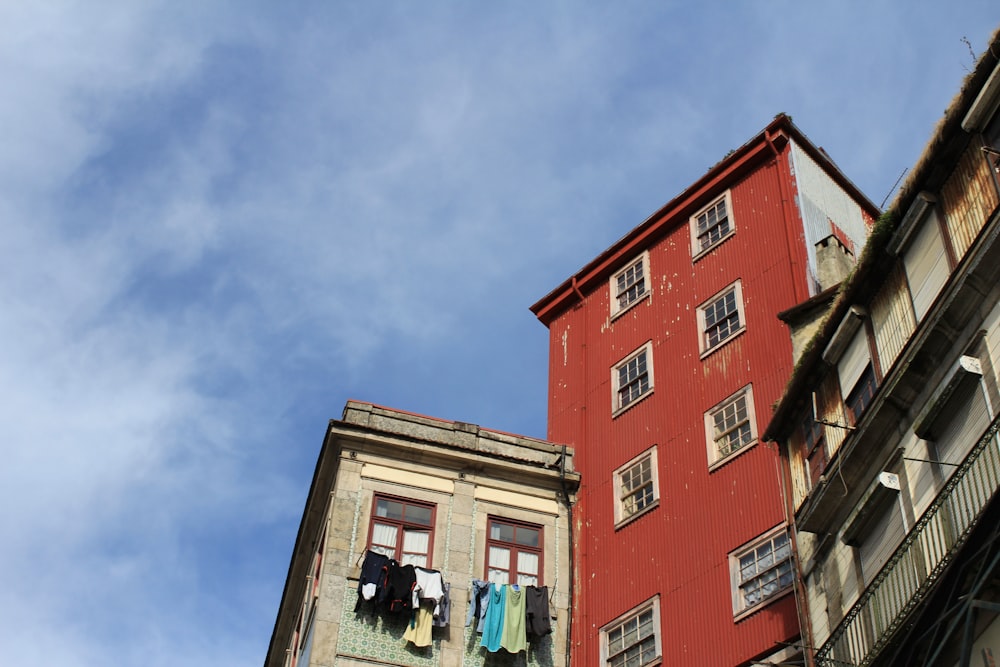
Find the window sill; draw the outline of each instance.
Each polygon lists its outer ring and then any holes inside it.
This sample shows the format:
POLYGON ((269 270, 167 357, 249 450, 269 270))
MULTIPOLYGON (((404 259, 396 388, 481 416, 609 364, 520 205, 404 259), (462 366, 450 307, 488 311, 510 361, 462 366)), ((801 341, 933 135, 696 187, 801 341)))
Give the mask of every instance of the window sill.
POLYGON ((615 312, 611 313, 610 319, 611 323, 651 297, 651 292, 647 291, 642 296, 623 308, 615 312))
POLYGON ((729 337, 723 341, 717 344, 713 347, 707 350, 702 351, 700 355, 700 360, 703 360, 724 347, 742 335, 747 329, 746 324, 729 337))
POLYGON ((620 415, 626 412, 641 402, 654 393, 654 389, 650 388, 647 392, 627 405, 619 408, 612 412, 612 419, 616 418, 620 415))
POLYGON ((628 525, 657 508, 660 503, 658 498, 647 507, 626 518, 617 521, 614 526, 614 530, 616 531, 628 525))

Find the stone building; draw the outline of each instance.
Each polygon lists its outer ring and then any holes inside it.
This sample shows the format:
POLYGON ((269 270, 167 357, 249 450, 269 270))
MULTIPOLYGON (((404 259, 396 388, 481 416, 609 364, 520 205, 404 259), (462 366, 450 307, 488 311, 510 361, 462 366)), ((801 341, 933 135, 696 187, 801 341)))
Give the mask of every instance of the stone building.
POLYGON ((308 495, 266 660, 266 667, 337 667, 382 665, 437 666, 524 664, 548 667, 566 664, 571 586, 571 532, 568 509, 580 479, 573 466, 573 449, 536 439, 484 429, 469 423, 445 421, 353 401, 347 403, 341 420, 331 420, 308 495), (444 627, 433 627, 431 645, 421 649, 403 638, 411 615, 391 613, 366 602, 355 612, 362 559, 367 549, 440 572, 450 587, 450 620, 444 627), (529 642, 526 653, 490 652, 481 647, 474 629, 465 625, 472 579, 546 586, 554 632, 529 642))

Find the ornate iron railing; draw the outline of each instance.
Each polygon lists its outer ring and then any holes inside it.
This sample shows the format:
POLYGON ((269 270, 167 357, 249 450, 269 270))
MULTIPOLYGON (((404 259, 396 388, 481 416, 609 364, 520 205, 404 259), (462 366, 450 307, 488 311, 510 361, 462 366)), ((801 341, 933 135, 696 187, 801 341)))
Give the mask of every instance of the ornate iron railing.
POLYGON ((1000 487, 1000 454, 996 438, 1000 423, 1000 417, 994 420, 914 527, 816 654, 816 663, 819 667, 868 666, 889 642, 913 609, 921 602, 974 528, 982 511, 1000 487))

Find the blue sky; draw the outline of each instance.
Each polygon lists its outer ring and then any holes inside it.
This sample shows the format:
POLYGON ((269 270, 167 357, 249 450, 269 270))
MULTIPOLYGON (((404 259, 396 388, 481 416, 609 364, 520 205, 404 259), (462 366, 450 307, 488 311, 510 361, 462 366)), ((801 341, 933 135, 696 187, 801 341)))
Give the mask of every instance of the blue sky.
POLYGON ((995 0, 809 3, 799 2, 462 3, 454 2, 80 2, 0 3, 0 122, 4 137, 0 158, 0 305, 0 411, 6 460, 0 470, 0 639, 6 664, 76 667, 115 664, 240 666, 262 664, 308 484, 326 425, 353 398, 533 436, 545 435, 546 332, 527 307, 784 111, 878 204, 916 158, 964 76, 981 50, 1000 19, 995 0))

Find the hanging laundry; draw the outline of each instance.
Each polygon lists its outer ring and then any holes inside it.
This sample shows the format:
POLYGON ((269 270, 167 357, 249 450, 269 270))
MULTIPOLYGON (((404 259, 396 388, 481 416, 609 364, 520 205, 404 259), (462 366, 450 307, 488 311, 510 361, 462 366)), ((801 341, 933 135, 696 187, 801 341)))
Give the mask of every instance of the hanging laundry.
POLYGON ((416 584, 413 590, 413 597, 412 604, 415 610, 420 604, 420 600, 430 600, 434 602, 433 616, 440 615, 440 604, 444 594, 444 582, 439 571, 419 567, 415 567, 416 584))
POLYGON ((369 601, 375 599, 384 587, 388 570, 389 564, 396 563, 385 555, 370 551, 366 551, 361 570, 358 586, 358 599, 354 611, 358 611, 363 601, 369 601))
POLYGON ((501 640, 504 629, 506 606, 507 585, 500 587, 490 582, 488 591, 489 602, 484 620, 481 644, 491 652, 497 652, 501 647, 501 640))
POLYGON ((387 574, 386 583, 379 601, 383 604, 388 606, 388 610, 394 612, 406 612, 412 610, 413 594, 413 589, 416 585, 416 577, 414 565, 405 565, 401 566, 391 561, 387 574))
POLYGON ((418 647, 426 647, 431 645, 432 638, 433 615, 429 601, 416 606, 414 613, 414 617, 408 625, 405 632, 402 638, 418 647))
POLYGON ((439 612, 434 616, 433 621, 434 627, 445 627, 449 625, 450 619, 450 583, 444 582, 444 593, 439 606, 439 612))
POLYGON ((500 646, 511 653, 517 653, 527 649, 525 621, 526 617, 526 592, 523 587, 516 585, 502 587, 506 589, 505 610, 500 646))
POLYGON ((551 619, 548 597, 548 589, 545 585, 541 587, 529 586, 526 589, 526 626, 527 635, 532 638, 539 638, 552 632, 551 619))
POLYGON ((484 622, 490 599, 490 582, 476 579, 471 580, 470 595, 470 601, 465 625, 469 627, 476 618, 476 631, 482 634, 484 627, 484 622))

